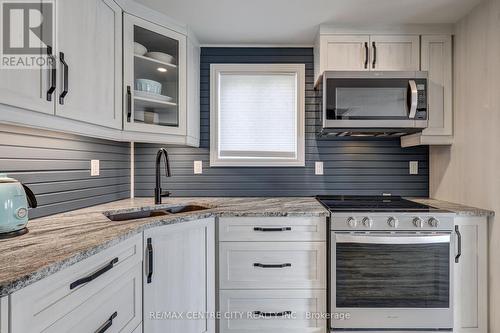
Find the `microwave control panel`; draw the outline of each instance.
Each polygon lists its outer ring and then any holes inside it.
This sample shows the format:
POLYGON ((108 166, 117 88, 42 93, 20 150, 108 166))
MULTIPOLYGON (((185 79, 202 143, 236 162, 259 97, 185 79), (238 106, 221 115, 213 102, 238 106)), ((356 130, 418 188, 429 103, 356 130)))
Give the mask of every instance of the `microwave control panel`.
POLYGON ((422 82, 418 83, 417 84, 417 110, 416 114, 415 119, 422 120, 426 120, 427 118, 427 95, 426 84, 422 82))

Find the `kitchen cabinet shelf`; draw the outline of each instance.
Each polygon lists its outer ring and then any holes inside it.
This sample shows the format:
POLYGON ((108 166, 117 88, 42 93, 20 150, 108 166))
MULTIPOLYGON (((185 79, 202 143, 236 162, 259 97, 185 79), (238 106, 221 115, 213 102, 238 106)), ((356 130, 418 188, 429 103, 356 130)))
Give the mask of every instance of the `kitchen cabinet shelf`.
MULTIPOLYGON (((137 109, 154 108, 175 108, 177 107, 177 103, 158 100, 150 98, 138 97, 134 97, 135 106, 137 109)), ((157 110, 160 111, 162 110, 157 110)))
POLYGON ((170 81, 175 81, 177 77, 177 66, 173 64, 164 62, 154 59, 143 56, 138 55, 134 55, 134 64, 137 78, 149 79, 161 82, 170 81), (163 68, 167 70, 166 72, 162 72, 158 71, 158 68, 163 68))

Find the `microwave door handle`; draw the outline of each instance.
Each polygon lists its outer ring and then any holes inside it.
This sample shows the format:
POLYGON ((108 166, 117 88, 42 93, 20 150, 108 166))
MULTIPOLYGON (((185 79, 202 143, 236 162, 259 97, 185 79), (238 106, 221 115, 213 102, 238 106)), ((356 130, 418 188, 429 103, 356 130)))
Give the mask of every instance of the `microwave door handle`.
POLYGON ((408 99, 409 101, 409 119, 415 119, 416 115, 418 99, 418 92, 416 82, 413 80, 409 80, 409 93, 410 95, 408 99))
POLYGON ((384 235, 386 236, 364 235, 340 234, 336 234, 335 239, 336 243, 345 243, 368 244, 404 244, 402 245, 420 244, 451 243, 451 234, 447 233, 448 234, 441 234, 420 236, 392 236, 384 235))

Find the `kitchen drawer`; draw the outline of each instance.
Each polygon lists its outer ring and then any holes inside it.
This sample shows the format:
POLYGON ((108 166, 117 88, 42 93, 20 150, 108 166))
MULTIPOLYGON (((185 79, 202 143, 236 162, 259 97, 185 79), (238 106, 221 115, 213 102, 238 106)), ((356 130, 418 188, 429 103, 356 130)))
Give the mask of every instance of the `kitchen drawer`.
POLYGON ((326 237, 327 225, 325 217, 221 217, 219 220, 219 240, 222 241, 325 241, 326 237))
POLYGON ((326 242, 320 242, 220 242, 219 247, 219 257, 220 263, 219 280, 221 289, 307 289, 311 288, 326 289, 326 242))
POLYGON ((283 290, 279 291, 261 290, 220 290, 220 304, 222 316, 220 323, 220 333, 281 333, 326 333, 326 321, 314 317, 310 319, 306 315, 324 313, 326 308, 326 290, 283 290))
POLYGON ((11 333, 18 333, 39 332, 43 331, 84 303, 91 298, 102 292, 111 282, 124 275, 138 264, 142 264, 142 234, 137 235, 58 272, 15 292, 10 296, 11 324, 11 333), (92 275, 97 275, 94 279, 86 283, 78 284, 76 287, 74 283, 92 275))
POLYGON ((105 333, 124 332, 135 332, 136 327, 139 325, 142 319, 142 299, 141 295, 142 285, 142 267, 141 263, 137 263, 132 268, 121 276, 112 281, 94 296, 90 298, 65 316, 43 331, 45 333, 55 333, 66 332, 77 333, 100 332, 105 326, 109 326, 105 333))

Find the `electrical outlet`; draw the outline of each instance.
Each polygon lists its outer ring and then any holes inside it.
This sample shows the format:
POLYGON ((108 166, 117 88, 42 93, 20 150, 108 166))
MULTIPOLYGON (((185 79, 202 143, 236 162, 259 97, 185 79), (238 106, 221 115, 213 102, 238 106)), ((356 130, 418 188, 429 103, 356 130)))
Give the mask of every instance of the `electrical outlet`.
POLYGON ((322 161, 316 161, 315 164, 315 175, 322 175, 324 174, 323 163, 322 161))
POLYGON ((410 175, 418 175, 418 161, 410 161, 409 164, 409 171, 410 175))
POLYGON ((202 172, 202 161, 194 161, 194 174, 202 174, 203 170, 202 172))
POLYGON ((100 165, 99 160, 91 160, 91 176, 99 176, 100 172, 100 165))

